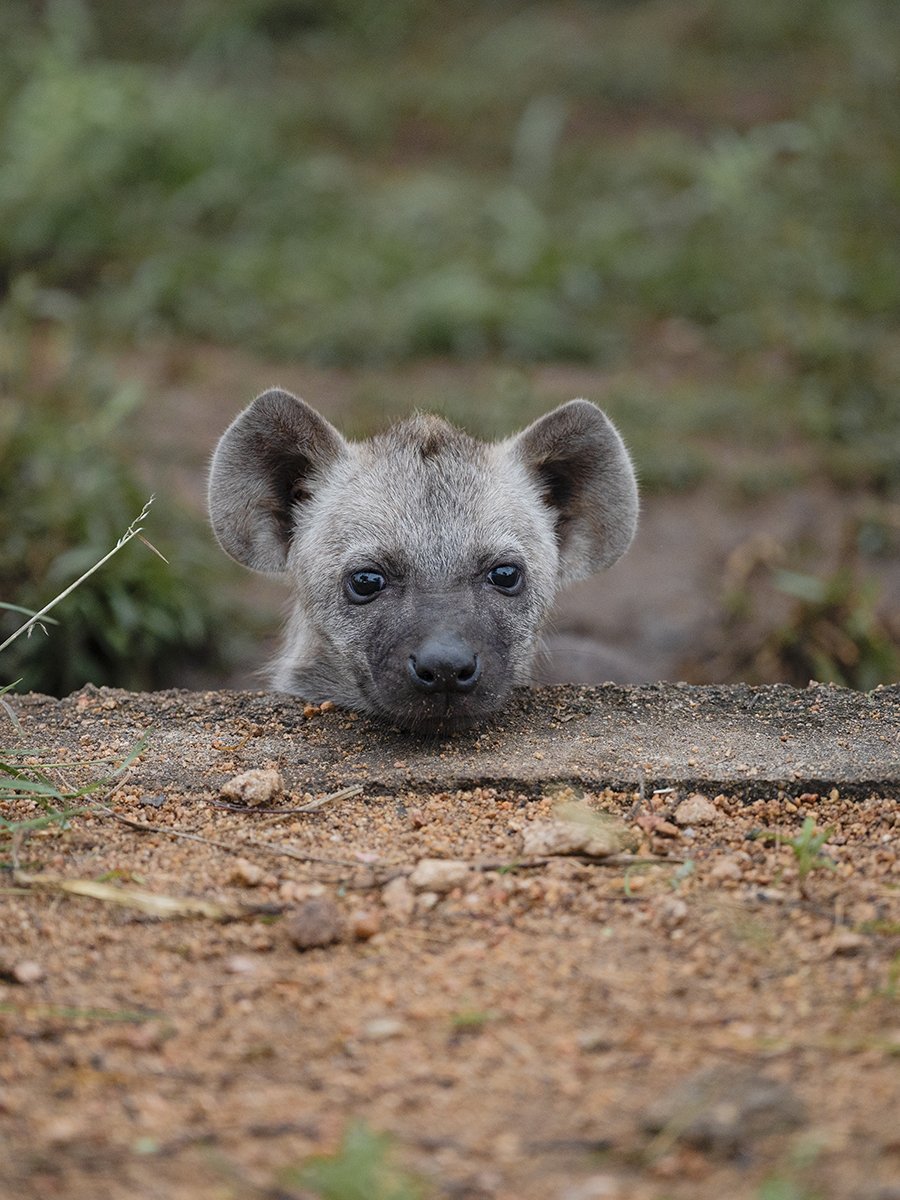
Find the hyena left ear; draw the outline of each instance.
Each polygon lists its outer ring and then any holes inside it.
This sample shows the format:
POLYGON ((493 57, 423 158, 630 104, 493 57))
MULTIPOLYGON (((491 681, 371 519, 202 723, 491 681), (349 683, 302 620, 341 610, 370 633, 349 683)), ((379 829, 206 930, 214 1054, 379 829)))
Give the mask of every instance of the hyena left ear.
POLYGON ((280 389, 269 389, 240 414, 222 436, 214 454, 209 479, 208 503, 212 527, 223 549, 241 564, 262 572, 282 572, 286 567, 297 505, 306 500, 317 482, 346 451, 347 445, 340 433, 324 418, 302 400, 280 389))
POLYGON ((627 551, 636 530, 638 511, 637 485, 632 463, 620 435, 605 414, 595 404, 579 399, 563 405, 533 423, 508 443, 510 449, 533 475, 555 517, 556 535, 560 558, 560 583, 574 582, 612 564, 627 551))

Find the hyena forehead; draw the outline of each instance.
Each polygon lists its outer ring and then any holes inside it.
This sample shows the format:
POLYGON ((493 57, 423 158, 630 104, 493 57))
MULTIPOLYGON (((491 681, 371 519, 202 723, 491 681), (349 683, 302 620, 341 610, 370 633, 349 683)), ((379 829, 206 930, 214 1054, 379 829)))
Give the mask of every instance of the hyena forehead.
POLYGON ((483 560, 502 556, 524 558, 540 557, 542 568, 555 563, 556 551, 552 517, 545 508, 534 480, 521 463, 504 452, 502 445, 481 442, 437 416, 416 415, 361 443, 352 443, 342 465, 323 483, 300 541, 321 546, 324 538, 343 566, 385 556, 417 575, 447 578, 469 575, 483 560))

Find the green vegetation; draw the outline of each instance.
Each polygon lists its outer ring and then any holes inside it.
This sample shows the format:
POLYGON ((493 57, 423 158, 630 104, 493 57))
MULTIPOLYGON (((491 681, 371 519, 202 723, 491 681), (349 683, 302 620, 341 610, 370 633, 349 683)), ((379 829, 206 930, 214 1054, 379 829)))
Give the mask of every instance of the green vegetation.
POLYGON ((866 546, 874 558, 882 554, 889 532, 876 521, 858 518, 846 521, 837 565, 827 574, 788 569, 782 564, 790 558, 784 547, 767 542, 751 547, 734 566, 731 590, 726 598, 729 656, 724 671, 753 682, 779 680, 803 687, 812 679, 865 690, 900 676, 900 615, 893 606, 883 604, 877 581, 865 577, 866 546))
MULTIPOLYGON (((37 382, 14 357, 30 348, 28 322, 12 299, 0 318, 0 343, 11 384, 0 411, 0 596, 35 612, 112 550, 128 521, 140 512, 148 496, 133 464, 134 454, 125 431, 128 417, 141 398, 134 388, 113 385, 93 362, 84 362, 72 345, 61 351, 62 366, 56 380, 37 382)), ((153 687, 171 679, 172 659, 185 666, 215 658, 216 588, 212 586, 218 559, 204 532, 160 496, 149 519, 160 531, 159 544, 168 562, 143 547, 127 546, 65 599, 49 632, 38 625, 4 649, 1 659, 4 681, 20 680, 22 688, 63 694, 87 681, 140 688, 153 687)), ((0 641, 22 625, 22 614, 5 605, 0 613, 0 641)))
POLYGON ((787 845, 793 852, 801 894, 806 898, 809 875, 816 870, 837 870, 835 862, 822 853, 822 848, 834 834, 834 829, 830 827, 818 831, 814 818, 808 815, 804 820, 799 834, 791 838, 785 838, 781 834, 769 831, 762 831, 756 835, 758 840, 774 841, 778 845, 787 845))
MULTIPOLYGON (((527 363, 585 364, 608 385, 602 397, 636 451, 645 487, 669 490, 731 472, 749 491, 815 476, 889 497, 900 487, 900 81, 900 8, 891 0, 760 0, 620 0, 425 4, 422 0, 190 0, 164 7, 83 0, 7 1, 0 22, 0 599, 28 606, 104 542, 108 528, 133 508, 125 409, 150 402, 95 376, 99 353, 153 339, 208 340, 295 360, 383 373, 351 415, 362 432, 402 402, 437 408, 490 435, 547 406, 527 377, 527 363), (477 383, 423 390, 400 377, 400 364, 433 357, 481 365, 477 383), (48 390, 38 362, 16 360, 35 335, 69 338, 78 369, 48 390), (723 444, 752 459, 735 467, 723 444)), ((206 655, 216 614, 204 607, 206 558, 172 509, 171 570, 125 555, 106 585, 84 591, 41 662, 31 638, 28 685, 61 691, 87 678, 144 687, 166 677, 171 659, 206 655)))
POLYGON ((353 1122, 346 1131, 339 1149, 334 1155, 313 1157, 301 1168, 287 1172, 283 1183, 290 1187, 300 1187, 307 1193, 325 1200, 421 1200, 424 1194, 422 1187, 414 1178, 391 1164, 391 1138, 373 1132, 363 1124, 353 1122))
POLYGON ((796 601, 787 624, 771 633, 765 648, 782 666, 784 677, 802 687, 811 679, 856 687, 868 690, 883 680, 897 677, 900 672, 900 628, 894 633, 878 615, 875 605, 876 596, 872 588, 860 583, 858 576, 848 569, 839 569, 830 578, 822 579, 808 575, 785 571, 777 572, 775 586, 796 601))
POLYGON ((22 749, 0 748, 0 847, 11 844, 33 832, 56 826, 66 826, 73 817, 92 811, 92 805, 83 801, 100 790, 108 789, 114 780, 128 769, 146 747, 146 739, 141 739, 121 762, 113 764, 106 762, 47 762, 46 757, 32 747, 22 749), (13 820, 1 814, 4 807, 14 801, 31 801, 36 815, 13 820), (77 786, 62 781, 73 772, 83 773, 87 770, 93 777, 90 782, 77 786), (98 779, 97 771, 102 768, 102 775, 98 779))

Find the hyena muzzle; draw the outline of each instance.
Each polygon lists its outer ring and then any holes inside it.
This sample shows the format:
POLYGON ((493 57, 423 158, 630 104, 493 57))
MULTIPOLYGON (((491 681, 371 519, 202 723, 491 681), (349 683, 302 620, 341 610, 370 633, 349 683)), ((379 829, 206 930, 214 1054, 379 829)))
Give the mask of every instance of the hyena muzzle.
POLYGON ((599 407, 577 399, 552 411, 515 436, 496 443, 480 442, 437 417, 417 415, 366 441, 350 442, 308 404, 275 388, 260 395, 228 428, 216 448, 210 475, 209 504, 213 528, 222 547, 239 562, 256 570, 285 576, 293 593, 284 643, 271 675, 274 687, 314 702, 330 700, 343 707, 370 712, 411 731, 438 733, 478 721, 500 706, 513 686, 527 681, 541 626, 559 587, 613 564, 629 546, 636 527, 638 504, 634 469, 619 434, 599 407))

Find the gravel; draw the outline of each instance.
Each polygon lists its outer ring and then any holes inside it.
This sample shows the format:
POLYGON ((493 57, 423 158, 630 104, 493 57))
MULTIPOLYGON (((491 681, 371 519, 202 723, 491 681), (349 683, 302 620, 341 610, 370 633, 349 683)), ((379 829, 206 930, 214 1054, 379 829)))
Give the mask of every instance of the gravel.
MULTIPOLYGON (((396 1162, 425 1180, 426 1196, 500 1200, 612 1196, 622 1200, 754 1200, 773 1193, 851 1200, 889 1194, 900 1174, 897 973, 900 944, 900 813, 897 801, 895 689, 857 698, 829 689, 658 689, 557 690, 519 699, 497 728, 422 747, 332 709, 297 717, 292 701, 253 694, 83 693, 76 701, 14 700, 26 740, 71 788, 128 754, 138 733, 152 725, 147 751, 99 796, 105 807, 7 842, 0 981, 0 1194, 21 1198, 211 1200, 227 1195, 300 1195, 286 1180, 311 1155, 333 1155, 352 1120, 390 1138, 396 1162), (608 856, 522 856, 530 831, 562 825, 621 832, 622 849, 608 856), (221 807, 222 783, 252 770, 280 771, 285 786, 276 806, 221 807), (793 845, 808 818, 828 834, 819 865, 800 864, 793 845), (115 888, 177 899, 164 918, 110 901, 115 888), (697 792, 715 808, 715 820, 697 821, 697 792), (823 743, 808 772, 797 765, 814 740, 823 743), (62 885, 105 880, 87 895, 62 885), (147 794, 166 796, 152 811, 140 802, 147 794)), ((29 798, 7 804, 7 819, 32 821, 42 810, 29 798)))

